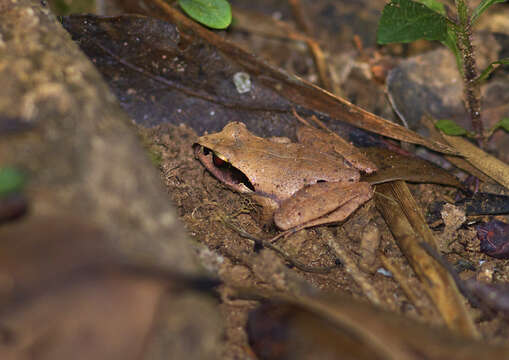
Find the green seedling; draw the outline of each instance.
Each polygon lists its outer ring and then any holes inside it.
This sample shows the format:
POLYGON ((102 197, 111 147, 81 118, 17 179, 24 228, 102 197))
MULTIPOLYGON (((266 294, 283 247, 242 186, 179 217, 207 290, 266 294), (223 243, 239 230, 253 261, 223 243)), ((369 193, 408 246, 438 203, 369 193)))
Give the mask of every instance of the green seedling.
POLYGON ((477 7, 471 11, 467 5, 466 0, 454 0, 455 7, 448 12, 444 4, 436 0, 392 0, 384 8, 378 27, 377 36, 377 43, 384 44, 402 42, 409 42, 424 39, 440 42, 447 47, 454 53, 459 70, 463 77, 464 83, 464 100, 475 134, 472 134, 465 130, 459 130, 459 125, 453 126, 446 120, 436 126, 448 135, 475 136, 482 144, 497 129, 501 128, 508 131, 507 122, 503 119, 488 131, 484 132, 481 116, 480 84, 495 70, 500 66, 509 64, 509 58, 500 59, 491 63, 483 71, 479 72, 476 66, 475 55, 471 41, 472 35, 472 29, 479 18, 489 7, 497 3, 505 2, 506 0, 482 0, 477 7))

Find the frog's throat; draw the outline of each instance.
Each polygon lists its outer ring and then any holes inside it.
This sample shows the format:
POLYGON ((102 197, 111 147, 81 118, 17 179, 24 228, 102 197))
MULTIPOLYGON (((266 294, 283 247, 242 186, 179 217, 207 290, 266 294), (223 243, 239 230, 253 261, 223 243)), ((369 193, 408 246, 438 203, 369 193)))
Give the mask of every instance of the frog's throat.
MULTIPOLYGON (((213 151, 199 144, 194 144, 195 157, 200 160, 200 161, 210 173, 220 181, 235 190, 241 193, 251 193, 255 191, 254 187, 249 180, 246 175, 226 161, 224 164, 219 166, 214 163, 214 156, 216 156, 213 151)), ((222 160, 224 158, 217 156, 222 160)))

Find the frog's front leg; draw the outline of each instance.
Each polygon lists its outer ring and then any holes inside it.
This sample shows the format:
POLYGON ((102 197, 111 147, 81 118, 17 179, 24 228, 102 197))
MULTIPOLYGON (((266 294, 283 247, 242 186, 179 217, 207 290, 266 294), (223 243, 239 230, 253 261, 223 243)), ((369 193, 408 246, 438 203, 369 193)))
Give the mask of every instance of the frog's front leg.
POLYGON ((283 201, 274 215, 274 222, 280 229, 287 230, 298 226, 303 227, 308 227, 341 221, 345 219, 361 205, 370 199, 373 195, 372 187, 366 182, 322 182, 304 187, 289 198, 283 201))

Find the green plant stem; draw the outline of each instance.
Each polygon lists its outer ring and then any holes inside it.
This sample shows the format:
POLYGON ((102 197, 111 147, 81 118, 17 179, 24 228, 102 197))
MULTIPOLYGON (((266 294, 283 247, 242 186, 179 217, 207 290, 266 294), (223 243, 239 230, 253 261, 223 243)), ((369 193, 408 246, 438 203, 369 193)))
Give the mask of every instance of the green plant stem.
POLYGON ((455 0, 456 7, 460 24, 456 27, 457 41, 457 45, 462 57, 465 104, 471 121, 472 127, 477 136, 481 146, 485 142, 483 125, 481 119, 481 105, 480 84, 476 80, 478 76, 478 72, 476 64, 472 42, 472 33, 471 20, 468 7, 465 0, 455 0))

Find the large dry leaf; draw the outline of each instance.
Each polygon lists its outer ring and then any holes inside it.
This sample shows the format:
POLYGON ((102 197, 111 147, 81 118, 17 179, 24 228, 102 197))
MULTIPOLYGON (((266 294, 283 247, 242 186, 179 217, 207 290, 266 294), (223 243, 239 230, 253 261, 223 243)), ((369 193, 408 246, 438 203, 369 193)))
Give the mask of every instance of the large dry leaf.
MULTIPOLYGON (((171 24, 150 19, 123 17, 112 19, 98 19, 93 17, 73 18, 64 21, 64 25, 79 41, 86 53, 93 58, 100 52, 111 68, 122 69, 126 67, 131 71, 159 83, 158 89, 171 88, 179 93, 179 101, 169 98, 173 105, 173 113, 165 114, 166 119, 178 118, 195 101, 205 101, 200 118, 207 130, 217 130, 218 123, 222 126, 233 119, 224 111, 217 112, 210 104, 216 104, 223 108, 234 108, 249 112, 264 111, 289 113, 292 107, 296 106, 322 113, 355 126, 389 137, 426 146, 438 151, 454 153, 450 148, 441 143, 430 141, 413 132, 364 110, 295 76, 289 74, 259 59, 190 20, 162 1, 157 0, 144 4, 137 2, 133 9, 143 13, 150 9, 149 14, 169 20, 171 24), (253 90, 244 94, 238 94, 232 80, 235 73, 242 71, 249 73, 253 90), (187 102, 188 107, 182 107, 187 102)), ((149 98, 132 86, 127 94, 149 98)), ((149 117, 147 107, 141 118, 149 117)))
POLYGON ((426 359, 477 360, 481 358, 504 359, 509 355, 508 346, 493 345, 457 335, 442 328, 430 327, 345 296, 310 296, 306 295, 290 296, 275 294, 263 294, 277 303, 263 305, 250 315, 248 326, 249 341, 261 359, 398 359, 419 360, 426 359))

